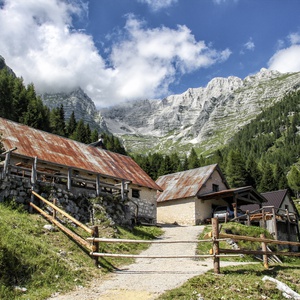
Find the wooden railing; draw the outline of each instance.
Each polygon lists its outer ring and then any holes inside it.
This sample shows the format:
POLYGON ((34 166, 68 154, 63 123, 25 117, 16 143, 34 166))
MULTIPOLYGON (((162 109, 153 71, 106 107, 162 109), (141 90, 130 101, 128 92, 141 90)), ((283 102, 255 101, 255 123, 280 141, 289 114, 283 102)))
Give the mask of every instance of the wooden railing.
MULTIPOLYGON (((91 256, 104 257, 120 257, 133 258, 164 259, 169 258, 173 259, 178 258, 191 258, 195 259, 200 258, 212 258, 213 262, 214 272, 218 274, 220 273, 220 258, 229 257, 239 257, 243 254, 254 255, 263 255, 264 268, 268 268, 268 256, 272 256, 276 255, 283 256, 291 256, 300 257, 300 252, 269 251, 268 244, 288 245, 300 247, 300 243, 298 242, 281 241, 277 240, 267 239, 261 234, 260 238, 219 233, 219 223, 217 218, 212 218, 212 231, 206 235, 207 238, 200 240, 139 240, 117 239, 100 238, 95 237, 87 238, 87 240, 95 244, 104 243, 142 243, 146 244, 187 243, 212 243, 212 247, 208 254, 183 255, 146 255, 124 254, 97 252, 95 251, 90 253, 91 256), (226 249, 220 248, 219 243, 222 241, 227 241, 230 240, 239 240, 257 242, 261 243, 262 250, 230 249, 226 249)), ((96 247, 100 250, 100 245, 96 247)))
MULTIPOLYGON (((83 247, 89 251, 98 251, 99 244, 88 241, 84 238, 83 238, 78 234, 68 228, 58 221, 56 216, 57 212, 61 214, 70 221, 80 227, 94 238, 98 238, 99 236, 98 227, 96 226, 90 228, 76 219, 74 218, 63 210, 58 207, 53 203, 47 200, 40 195, 33 191, 31 193, 46 205, 52 208, 53 212, 52 216, 38 206, 32 202, 29 203, 32 208, 33 208, 45 217, 49 221, 51 222, 71 238, 78 244, 83 247)), ((92 256, 95 261, 95 265, 98 266, 98 257, 92 256)))
MULTIPOLYGON (((129 191, 128 189, 129 181, 124 179, 107 176, 96 173, 92 173, 92 177, 78 176, 78 170, 71 168, 65 168, 65 173, 62 173, 60 170, 50 166, 45 166, 37 165, 37 157, 32 164, 20 162, 15 164, 6 163, 1 167, 0 165, 0 174, 2 179, 9 175, 13 175, 19 177, 25 178, 30 178, 32 186, 38 182, 46 184, 65 184, 68 191, 73 187, 95 190, 97 196, 103 193, 108 193, 116 195, 120 195, 123 199, 126 199, 129 191), (118 182, 116 183, 109 183, 100 179, 102 178, 108 178, 118 182)), ((10 153, 7 153, 8 158, 10 153)))

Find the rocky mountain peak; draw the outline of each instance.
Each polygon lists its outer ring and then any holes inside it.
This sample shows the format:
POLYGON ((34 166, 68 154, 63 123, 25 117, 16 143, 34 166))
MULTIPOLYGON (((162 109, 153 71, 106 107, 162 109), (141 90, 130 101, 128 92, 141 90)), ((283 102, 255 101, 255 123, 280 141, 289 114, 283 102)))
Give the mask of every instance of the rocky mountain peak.
POLYGON ((175 149, 179 151, 185 151, 192 145, 198 148, 203 152, 208 152, 225 144, 239 129, 250 121, 265 108, 271 106, 288 92, 300 88, 300 73, 294 73, 282 74, 276 71, 268 70, 263 68, 256 74, 247 77, 243 79, 233 76, 227 78, 217 77, 211 80, 206 87, 192 88, 181 94, 169 96, 162 100, 135 101, 133 106, 130 102, 125 106, 103 110, 102 115, 110 131, 124 140, 126 148, 130 151, 158 151, 169 152, 175 149))

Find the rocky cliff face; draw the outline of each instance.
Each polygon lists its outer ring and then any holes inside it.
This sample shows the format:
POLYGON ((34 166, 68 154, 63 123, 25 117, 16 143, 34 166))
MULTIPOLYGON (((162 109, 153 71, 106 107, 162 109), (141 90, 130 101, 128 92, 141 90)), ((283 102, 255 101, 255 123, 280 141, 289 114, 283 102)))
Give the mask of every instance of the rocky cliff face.
POLYGON ((269 107, 282 98, 286 93, 300 89, 300 73, 292 73, 282 74, 278 72, 262 69, 259 73, 247 77, 243 80, 237 77, 219 78, 212 79, 206 87, 192 88, 179 95, 173 95, 161 100, 143 100, 131 102, 98 111, 93 102, 80 88, 70 93, 44 94, 42 98, 45 104, 51 108, 60 106, 61 102, 64 106, 66 118, 74 111, 77 120, 82 119, 90 124, 92 128, 109 131, 123 140, 125 146, 128 151, 140 153, 152 151, 167 153, 175 150, 179 152, 188 152, 192 146, 202 153, 207 154, 214 150, 223 146, 237 131, 254 118, 264 109, 269 107))
POLYGON ((180 95, 173 95, 161 100, 147 100, 137 101, 102 110, 101 113, 110 131, 123 139, 127 150, 134 152, 153 151, 169 152, 175 149, 180 152, 189 150, 191 146, 198 148, 204 153, 208 153, 217 148, 221 147, 242 127, 249 122, 264 109, 271 106, 288 92, 298 90, 300 86, 300 73, 294 73, 282 74, 278 72, 262 69, 258 74, 247 77, 243 80, 237 77, 215 78, 209 82, 206 87, 190 89, 180 95))
POLYGON ((107 131, 106 124, 101 115, 96 109, 94 102, 87 96, 81 88, 75 90, 68 93, 48 93, 40 95, 42 99, 44 104, 48 106, 51 109, 58 107, 63 103, 65 114, 65 118, 68 119, 73 111, 74 111, 76 119, 78 122, 81 118, 84 122, 89 124, 91 128, 95 128, 99 130, 107 131))

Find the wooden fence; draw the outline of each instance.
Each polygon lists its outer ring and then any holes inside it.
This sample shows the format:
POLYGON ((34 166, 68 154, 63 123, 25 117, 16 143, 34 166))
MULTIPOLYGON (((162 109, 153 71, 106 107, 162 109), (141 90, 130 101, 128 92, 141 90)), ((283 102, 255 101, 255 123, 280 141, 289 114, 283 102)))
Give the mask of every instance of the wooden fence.
MULTIPOLYGON (((65 226, 60 222, 58 221, 56 216, 57 212, 58 212, 75 224, 81 228, 89 234, 94 238, 98 238, 99 236, 98 227, 96 226, 90 228, 76 219, 74 218, 63 210, 56 206, 55 203, 50 202, 32 190, 32 194, 40 200, 45 204, 53 209, 53 213, 52 216, 50 215, 38 206, 32 202, 30 202, 30 206, 40 213, 48 220, 58 227, 61 230, 75 241, 75 242, 89 251, 97 252, 98 250, 99 243, 92 243, 83 238, 79 235, 65 226)), ((98 268, 98 256, 93 256, 95 264, 98 268)))
POLYGON ((240 257, 241 254, 254 255, 262 255, 263 259, 264 267, 268 269, 268 256, 278 255, 279 256, 291 256, 300 257, 300 252, 270 251, 267 244, 271 244, 297 246, 300 250, 300 243, 298 242, 283 241, 270 239, 266 239, 263 234, 259 238, 220 233, 219 230, 219 222, 217 218, 212 218, 212 231, 208 234, 207 234, 205 239, 199 240, 136 240, 124 239, 100 238, 97 226, 90 228, 71 216, 67 213, 32 190, 32 194, 48 206, 50 206, 53 210, 52 216, 36 205, 32 202, 30 202, 30 206, 36 210, 70 237, 77 243, 90 251, 90 256, 94 258, 96 267, 98 267, 98 258, 101 257, 146 258, 150 259, 181 258, 190 258, 194 259, 201 258, 212 258, 214 271, 216 274, 220 274, 220 258, 229 257, 240 257), (99 252, 100 247, 99 246, 100 243, 133 243, 156 244, 166 244, 187 243, 191 244, 206 243, 212 243, 212 247, 209 254, 181 255, 144 255, 107 253, 99 252), (229 249, 220 248, 220 241, 237 240, 256 242, 261 243, 261 250, 229 249), (91 235, 91 237, 85 239, 69 229, 57 220, 56 215, 57 211, 91 235))
POLYGON ((209 254, 187 255, 144 255, 122 254, 110 253, 90 252, 91 256, 103 257, 144 258, 148 259, 171 258, 171 259, 178 258, 213 258, 213 267, 216 274, 220 274, 220 258, 229 257, 240 257, 241 254, 256 255, 263 255, 264 268, 268 268, 268 256, 278 255, 281 256, 294 256, 299 257, 300 253, 296 252, 272 251, 268 250, 268 244, 290 245, 300 247, 300 243, 298 242, 281 241, 277 240, 267 239, 262 235, 258 238, 251 237, 219 233, 219 223, 217 218, 212 218, 212 231, 208 234, 206 239, 200 240, 139 240, 117 239, 113 239, 93 237, 86 239, 94 244, 101 243, 144 243, 148 244, 185 243, 201 243, 205 242, 212 243, 212 247, 209 254), (262 250, 224 249, 220 248, 220 242, 230 240, 241 240, 261 243, 262 250))

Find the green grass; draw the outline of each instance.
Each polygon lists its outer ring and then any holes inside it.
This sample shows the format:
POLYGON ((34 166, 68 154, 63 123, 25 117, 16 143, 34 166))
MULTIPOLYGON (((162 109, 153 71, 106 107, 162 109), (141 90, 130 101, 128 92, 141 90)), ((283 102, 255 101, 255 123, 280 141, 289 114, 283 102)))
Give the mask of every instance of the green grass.
MULTIPOLYGON (((99 261, 101 268, 97 270, 91 257, 64 234, 59 231, 49 232, 42 227, 46 224, 49 224, 44 218, 37 214, 29 214, 21 209, 16 207, 12 207, 8 205, 0 204, 0 299, 23 299, 38 300, 45 299, 55 292, 62 292, 70 290, 80 285, 84 286, 88 284, 93 277, 98 276, 130 261, 125 259, 100 259, 99 261), (25 292, 20 291, 17 287, 26 288, 25 292)), ((120 227, 110 228, 100 228, 99 236, 111 236, 123 238, 148 239, 154 238, 162 233, 160 228, 140 226, 131 231, 120 227)), ((142 244, 107 244, 103 250, 107 252, 118 253, 137 253, 146 247, 142 244)))
MULTIPOLYGON (((236 235, 256 237, 260 237, 260 234, 265 234, 266 238, 273 238, 271 234, 267 231, 262 228, 254 226, 247 226, 239 223, 233 222, 223 223, 221 229, 221 233, 226 233, 236 235)), ((258 242, 242 241, 237 241, 238 246, 242 249, 253 250, 259 250, 262 244, 258 242)), ((212 243, 199 243, 197 247, 197 254, 208 254, 210 249, 212 248, 212 243)), ((235 257, 221 258, 224 260, 229 261, 227 260, 234 261, 245 261, 252 262, 258 260, 249 255, 245 255, 240 257, 235 257)), ((199 239, 203 239, 206 234, 212 230, 211 226, 206 226, 202 233, 199 237, 199 239)), ((225 241, 220 241, 220 248, 227 249, 231 249, 230 245, 225 241)), ((272 250, 276 250, 273 245, 268 245, 272 250)))
MULTIPOLYGON (((297 293, 300 293, 300 258, 288 258, 280 257, 285 262, 282 264, 270 264, 269 269, 265 269, 262 263, 248 255, 241 258, 221 258, 221 260, 252 262, 256 261, 258 264, 248 264, 221 268, 221 274, 214 274, 212 270, 203 275, 197 276, 189 280, 180 287, 169 291, 159 297, 158 300, 187 300, 212 299, 216 300, 247 299, 257 300, 264 299, 283 299, 282 292, 277 289, 275 284, 269 281, 264 282, 262 279, 265 275, 272 277, 286 284, 297 293)), ((232 222, 222 224, 221 232, 224 232, 237 235, 243 235, 257 237, 262 233, 266 234, 266 238, 271 238, 270 234, 263 229, 258 227, 244 225, 232 222)), ((212 244, 210 243, 199 243, 197 249, 197 254, 208 254, 212 244)), ((258 249, 261 243, 246 242, 239 241, 238 244, 242 249, 258 249)), ((206 226, 203 232, 198 239, 203 239, 206 234, 211 231, 211 226, 206 226)), ((220 242, 220 248, 231 248, 226 242, 220 242)))
POLYGON ((262 281, 262 278, 266 275, 274 278, 286 284, 296 292, 300 294, 300 259, 296 262, 298 263, 278 265, 267 270, 260 264, 255 264, 222 268, 221 269, 222 274, 216 275, 211 271, 203 275, 195 277, 189 280, 182 286, 173 290, 169 291, 158 298, 160 300, 174 300, 178 299, 183 300, 213 299, 216 300, 220 299, 224 300, 241 299, 251 299, 253 300, 270 299, 274 300, 279 299, 284 299, 282 292, 277 289, 275 284, 269 281, 262 281))

